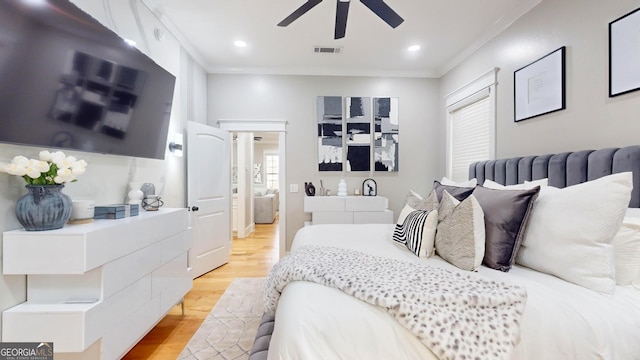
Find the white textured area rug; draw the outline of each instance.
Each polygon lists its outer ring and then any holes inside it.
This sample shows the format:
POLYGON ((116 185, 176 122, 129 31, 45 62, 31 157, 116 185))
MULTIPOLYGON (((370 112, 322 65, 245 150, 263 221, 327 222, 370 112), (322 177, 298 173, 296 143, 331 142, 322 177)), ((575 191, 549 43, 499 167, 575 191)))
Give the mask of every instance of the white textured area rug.
POLYGON ((266 278, 235 278, 194 335, 178 357, 179 360, 219 360, 248 359, 249 355, 263 312, 263 294, 266 278))

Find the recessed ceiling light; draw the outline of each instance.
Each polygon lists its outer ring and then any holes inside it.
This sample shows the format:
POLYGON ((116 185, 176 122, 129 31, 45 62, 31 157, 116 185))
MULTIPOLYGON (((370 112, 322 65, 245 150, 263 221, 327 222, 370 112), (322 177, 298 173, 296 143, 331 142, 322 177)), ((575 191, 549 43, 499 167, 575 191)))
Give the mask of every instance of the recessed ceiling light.
POLYGON ((127 44, 131 46, 135 46, 136 44, 137 43, 133 40, 129 39, 124 39, 124 40, 127 44))
POLYGON ((420 50, 421 48, 421 46, 419 45, 412 45, 408 47, 408 51, 414 52, 420 50))
POLYGON ((234 42, 234 45, 237 47, 246 47, 247 45, 247 43, 243 41, 239 40, 238 40, 234 42))

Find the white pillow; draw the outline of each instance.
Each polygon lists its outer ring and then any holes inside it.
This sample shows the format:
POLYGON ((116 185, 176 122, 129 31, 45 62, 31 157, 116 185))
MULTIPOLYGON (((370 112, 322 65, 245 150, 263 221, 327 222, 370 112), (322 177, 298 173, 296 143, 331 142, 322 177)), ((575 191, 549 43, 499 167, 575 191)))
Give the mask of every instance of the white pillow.
POLYGON ((438 255, 448 262, 457 267, 464 270, 474 271, 478 269, 482 263, 485 251, 485 231, 484 214, 481 206, 472 194, 461 202, 452 196, 445 190, 442 199, 438 215, 440 219, 435 236, 435 248, 438 255))
POLYGON ((636 208, 631 208, 627 210, 621 226, 612 241, 614 251, 615 265, 615 272, 616 284, 621 285, 632 285, 633 282, 640 284, 640 209, 636 208))
POLYGON ((537 186, 543 187, 548 185, 548 178, 538 180, 530 181, 525 181, 524 184, 507 185, 503 185, 491 180, 487 179, 484 182, 482 186, 492 189, 496 189, 501 190, 501 189, 510 190, 527 190, 535 188, 537 186))
POLYGON ((451 186, 466 187, 475 187, 477 184, 477 179, 475 178, 465 181, 461 182, 457 182, 453 180, 446 177, 443 177, 440 182, 443 185, 451 186))
POLYGON ((398 225, 402 225, 404 222, 408 214, 416 210, 416 209, 411 206, 407 204, 405 204, 398 217, 396 224, 398 225))
POLYGON ((533 207, 526 232, 516 262, 524 266, 559 277, 565 280, 602 293, 613 293, 615 286, 615 275, 614 252, 611 243, 621 224, 630 199, 632 187, 632 174, 627 172, 610 175, 591 181, 560 189, 553 187, 542 187, 533 207))

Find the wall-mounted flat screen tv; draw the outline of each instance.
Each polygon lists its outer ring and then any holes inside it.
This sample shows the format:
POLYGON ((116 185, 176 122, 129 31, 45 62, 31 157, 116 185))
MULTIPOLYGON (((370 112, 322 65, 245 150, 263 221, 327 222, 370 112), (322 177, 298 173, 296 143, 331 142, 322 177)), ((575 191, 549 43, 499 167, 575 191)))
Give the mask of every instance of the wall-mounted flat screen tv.
POLYGON ((71 149, 90 152, 160 159, 164 159, 175 81, 175 77, 138 50, 67 0, 1 0, 0 5, 0 142, 49 148, 71 149))

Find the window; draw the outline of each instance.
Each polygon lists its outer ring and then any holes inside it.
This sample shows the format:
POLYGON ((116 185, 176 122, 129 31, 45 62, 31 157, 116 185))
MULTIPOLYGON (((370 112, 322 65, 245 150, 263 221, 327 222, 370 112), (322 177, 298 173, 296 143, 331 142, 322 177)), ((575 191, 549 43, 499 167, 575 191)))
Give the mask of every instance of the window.
POLYGON ((266 169, 265 167, 266 174, 266 184, 267 188, 279 188, 279 156, 274 154, 266 154, 265 158, 266 169))
POLYGON ((451 158, 449 162, 448 173, 451 179, 458 181, 463 181, 468 179, 468 169, 470 164, 476 161, 490 159, 489 128, 489 96, 487 95, 470 104, 455 110, 450 113, 451 132, 450 147, 451 158))
POLYGON ((456 181, 463 181, 468 179, 469 169, 470 164, 477 161, 493 159, 495 155, 495 138, 494 134, 495 124, 495 75, 498 69, 493 69, 447 97, 447 167, 446 176, 456 181))

